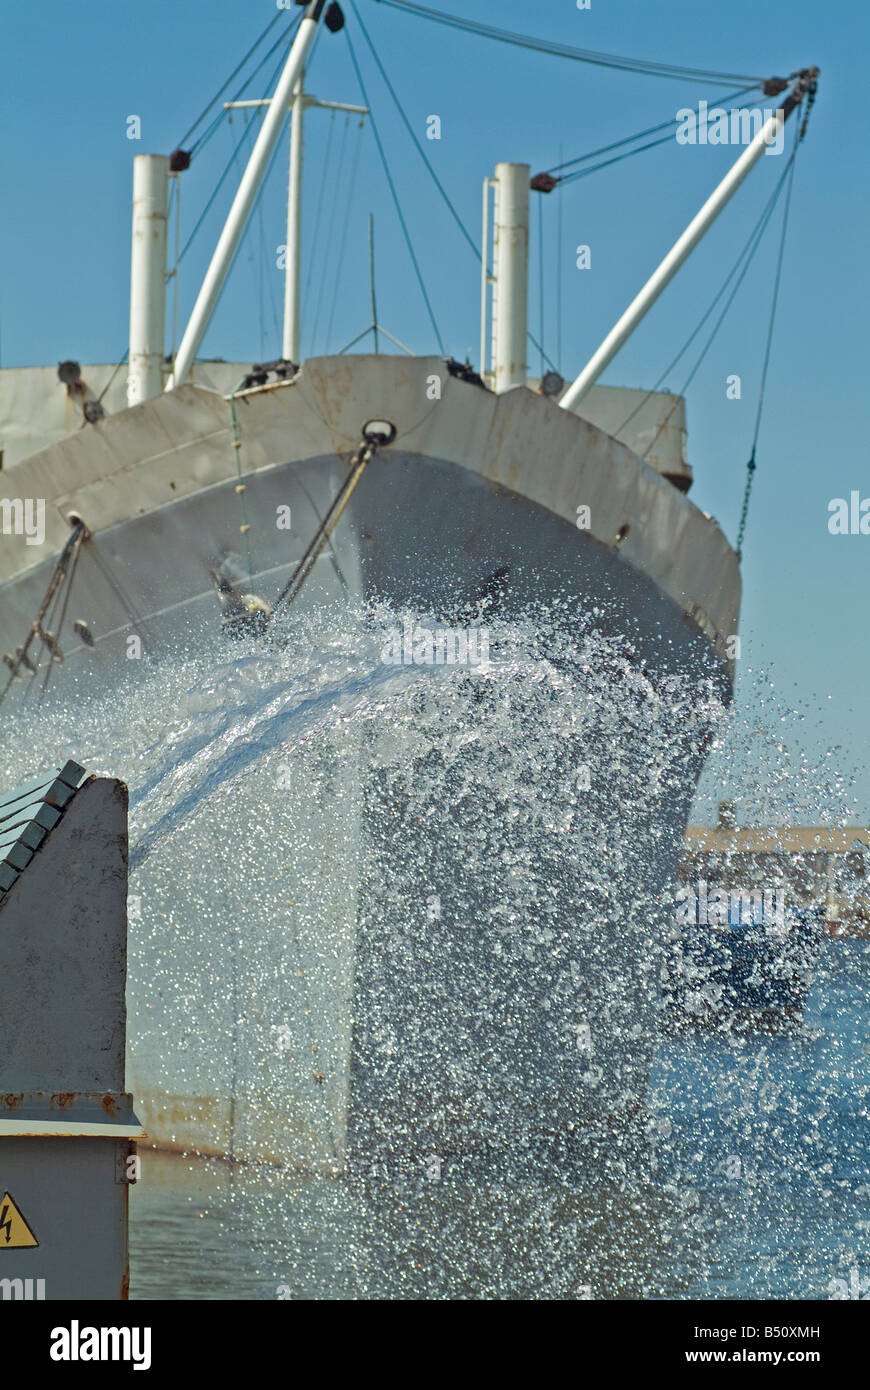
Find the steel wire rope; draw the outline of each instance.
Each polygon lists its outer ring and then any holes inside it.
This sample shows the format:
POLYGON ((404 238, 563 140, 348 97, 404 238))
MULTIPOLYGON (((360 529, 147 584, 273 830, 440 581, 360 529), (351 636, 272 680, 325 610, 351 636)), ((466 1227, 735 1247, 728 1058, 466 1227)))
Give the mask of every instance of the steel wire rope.
MULTIPOLYGON (((235 395, 240 387, 236 386, 230 396, 231 416, 233 435, 232 445, 236 458, 237 481, 235 488, 242 519, 240 530, 245 539, 246 558, 248 566, 249 578, 254 576, 254 563, 250 538, 250 525, 248 518, 246 503, 246 485, 243 480, 243 472, 241 466, 241 434, 237 419, 235 404, 235 395)), ((262 205, 263 197, 271 175, 280 146, 277 140, 255 199, 254 205, 237 247, 236 256, 241 250, 252 227, 254 216, 262 205)))
POLYGON ((353 199, 363 140, 363 130, 365 117, 361 117, 358 128, 360 132, 357 137, 351 170, 347 203, 348 210, 345 216, 342 228, 337 265, 337 272, 334 278, 333 295, 325 341, 325 350, 327 351, 331 340, 334 318, 341 279, 340 272, 343 267, 350 222, 350 210, 354 205, 353 199))
MULTIPOLYGON (((276 290, 275 277, 270 273, 269 278, 269 299, 272 318, 272 325, 275 335, 275 341, 280 345, 282 341, 282 333, 279 318, 276 290)), ((260 245, 262 264, 265 268, 270 262, 270 256, 266 240, 265 222, 262 202, 258 207, 260 239, 260 245)), ((261 356, 265 359, 264 334, 261 338, 261 356)))
MULTIPOLYGON (((240 72, 273 27, 282 18, 280 9, 213 98, 177 144, 176 148, 181 148, 199 126, 205 117, 240 72)), ((231 99, 237 101, 246 88, 260 71, 278 47, 294 37, 303 15, 296 15, 288 28, 268 50, 256 67, 231 99)), ((202 148, 214 132, 226 113, 222 110, 192 147, 190 153, 202 148)))
POLYGON ((806 130, 806 121, 796 127, 793 153, 791 157, 788 184, 783 214, 783 220, 778 251, 773 293, 754 430, 750 455, 747 465, 747 474, 736 542, 737 558, 741 559, 753 481, 756 468, 756 449, 759 436, 764 404, 766 383, 770 360, 789 219, 797 152, 806 130))
MULTIPOLYGON (((766 217, 761 233, 756 239, 722 312, 712 332, 696 362, 677 396, 683 396, 700 368, 736 296, 763 237, 763 233, 769 223, 786 180, 794 166, 794 152, 776 188, 776 196, 766 217)), ((679 402, 675 401, 657 428, 653 437, 640 457, 645 460, 669 421, 679 402)))
MULTIPOLYGON (((228 160, 214 188, 177 259, 179 263, 184 258, 213 204, 222 186, 234 165, 243 145, 249 138, 256 125, 256 119, 245 122, 243 132, 228 160)), ((283 55, 273 72, 268 86, 270 90, 274 90, 284 60, 283 55)), ((232 125, 231 113, 222 113, 221 119, 226 115, 230 116, 228 127, 232 125)))
MULTIPOLYGON (((314 222, 315 239, 314 244, 315 248, 319 248, 320 242, 320 231, 327 180, 331 159, 335 125, 335 111, 330 111, 325 153, 321 165, 321 176, 314 222)), ((309 259, 307 273, 302 302, 307 310, 313 274, 315 257, 312 253, 309 259)))
POLYGON ((652 76, 659 76, 676 80, 688 77, 704 78, 727 86, 739 81, 759 85, 767 79, 752 75, 722 72, 657 62, 652 60, 626 58, 541 39, 488 25, 456 15, 436 10, 405 0, 375 0, 380 4, 451 27, 516 46, 594 65, 652 76))
POLYGON ((373 111, 350 35, 349 26, 345 25, 344 29, 352 62, 363 98, 364 103, 369 109, 371 125, 384 170, 419 286, 435 335, 441 355, 445 354, 444 346, 431 303, 404 216, 382 142, 373 111))
POLYGON ((334 182, 332 204, 327 220, 327 235, 323 243, 323 265, 318 290, 317 300, 311 335, 311 348, 315 351, 326 283, 330 268, 333 263, 331 253, 335 235, 339 195, 342 187, 342 181, 346 156, 347 140, 350 123, 350 113, 346 113, 339 147, 336 174, 334 182))
MULTIPOLYGON (((247 242, 248 258, 254 277, 254 287, 260 313, 260 351, 263 356, 264 336, 263 327, 262 278, 263 268, 261 259, 258 267, 250 244, 249 233, 255 218, 262 208, 262 196, 274 158, 274 153, 257 193, 255 201, 245 225, 233 261, 242 250, 242 245, 247 242)), ((238 148, 233 146, 232 157, 241 183, 242 173, 238 164, 238 148)), ((253 119, 249 124, 256 125, 253 119)), ((279 142, 276 141, 276 151, 279 142)))
MULTIPOLYGON (((34 628, 40 644, 38 648, 33 670, 23 698, 28 698, 33 690, 40 667, 40 659, 43 649, 48 648, 48 671, 55 662, 52 646, 44 640, 43 633, 54 638, 59 649, 59 630, 53 634, 52 629, 58 604, 62 594, 66 588, 69 571, 67 571, 54 593, 44 616, 44 620, 38 624, 38 629, 34 623, 34 628)), ((70 554, 70 560, 78 553, 80 536, 70 554)))
MULTIPOLYGON (((76 570, 83 542, 84 531, 80 531, 74 546, 69 569, 63 586, 63 600, 55 634, 55 642, 59 651, 59 645, 66 617, 76 570)), ((40 695, 40 701, 45 695, 54 666, 59 663, 55 661, 53 651, 49 648, 49 659, 40 695)))
POLYGON ((467 230, 418 138, 388 76, 378 53, 359 14, 354 0, 349 0, 373 59, 390 94, 404 124, 428 171, 457 225, 479 261, 481 257, 480 250, 467 230))
POLYGON ((789 171, 791 158, 777 184, 771 193, 749 236, 725 279, 705 312, 676 355, 660 375, 652 388, 646 392, 637 404, 614 433, 612 437, 617 438, 643 407, 656 393, 687 351, 715 309, 757 238, 763 236, 773 212, 782 187, 783 182, 789 171))
MULTIPOLYGON (((668 134, 646 143, 624 151, 585 169, 579 169, 559 178, 559 182, 565 186, 593 173, 618 163, 639 153, 668 144, 674 139, 675 131, 669 130, 668 134)), ((737 96, 746 94, 738 93, 727 100, 735 100, 737 96)), ((630 137, 625 141, 616 143, 621 144, 638 137, 630 137)), ((746 110, 746 106, 742 105, 735 110, 746 110)), ((580 158, 592 158, 592 154, 580 158)), ((673 126, 675 122, 665 123, 673 126)))
MULTIPOLYGON (((128 346, 116 364, 106 384, 97 399, 100 404, 110 388, 116 377, 118 372, 127 360, 129 350, 128 346)), ((87 424, 87 421, 82 422, 87 424)))
MULTIPOLYGON (((689 375, 677 396, 683 396, 700 368, 727 315, 763 237, 763 233, 756 241, 738 277, 722 312, 689 375)), ((666 427, 677 405, 676 401, 657 428, 654 436, 640 457, 645 460, 659 436, 666 427)), ((777 190, 777 201, 782 188, 782 180, 777 190)), ((763 230, 765 231, 770 219, 768 216, 763 230)), ((770 217, 776 205, 774 202, 770 217)), ((783 180, 788 171, 783 174, 783 180)))
POLYGON ((108 564, 99 553, 95 546, 88 544, 88 553, 96 566, 116 596, 130 621, 130 625, 137 626, 148 632, 148 621, 140 613, 120 582, 115 577, 108 564))
MULTIPOLYGON (((481 253, 434 170, 410 123, 399 98, 388 76, 356 7, 355 0, 349 0, 374 60, 404 124, 447 207, 479 263, 481 259, 481 253)), ((587 154, 556 167, 566 167, 638 139, 644 135, 668 127, 669 134, 664 138, 600 164, 584 171, 580 171, 559 180, 560 184, 565 184, 587 173, 592 173, 631 154, 668 142, 673 136, 676 117, 670 120, 587 154)), ((559 370, 532 332, 528 330, 527 337, 553 371, 559 370)), ((732 101, 755 90, 760 84, 756 82, 754 86, 743 88, 721 100, 732 101)))
MULTIPOLYGON (((573 166, 617 149, 664 130, 672 131, 679 118, 674 116, 665 121, 591 151, 548 168, 545 172, 554 175, 563 169, 569 169, 573 166)), ((719 99, 724 103, 733 102, 758 90, 757 86, 744 88, 719 99)), ((559 182, 568 182, 575 175, 565 175, 559 182)), ((693 109, 695 115, 699 114, 700 100, 693 109)))

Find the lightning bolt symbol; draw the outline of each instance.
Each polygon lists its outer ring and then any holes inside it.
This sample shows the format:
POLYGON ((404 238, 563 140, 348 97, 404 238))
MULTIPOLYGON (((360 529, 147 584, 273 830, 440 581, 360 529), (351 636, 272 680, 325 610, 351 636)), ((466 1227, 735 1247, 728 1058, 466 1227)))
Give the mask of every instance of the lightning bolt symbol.
POLYGON ((6 1231, 6 1243, 9 1244, 11 1240, 11 1230, 12 1222, 11 1217, 7 1220, 7 1213, 9 1209, 8 1204, 4 1204, 0 1213, 0 1231, 6 1231))

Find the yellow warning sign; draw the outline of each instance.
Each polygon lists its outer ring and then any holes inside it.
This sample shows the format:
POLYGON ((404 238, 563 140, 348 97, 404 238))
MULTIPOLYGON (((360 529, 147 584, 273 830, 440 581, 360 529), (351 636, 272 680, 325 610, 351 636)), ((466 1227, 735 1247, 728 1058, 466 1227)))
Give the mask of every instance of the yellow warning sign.
POLYGON ((5 1192, 0 1202, 0 1249, 17 1249, 37 1247, 39 1243, 8 1192, 5 1192))

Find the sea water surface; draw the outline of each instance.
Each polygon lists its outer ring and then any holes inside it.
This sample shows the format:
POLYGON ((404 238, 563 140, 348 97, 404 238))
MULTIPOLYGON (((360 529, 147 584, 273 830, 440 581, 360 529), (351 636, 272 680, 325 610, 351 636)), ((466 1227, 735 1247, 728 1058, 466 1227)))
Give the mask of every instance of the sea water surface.
POLYGON ((131 1203, 131 1297, 139 1299, 775 1299, 812 1300, 870 1298, 870 1155, 867 1102, 870 1073, 869 942, 828 941, 801 1027, 780 1037, 709 1035, 661 1039, 650 1091, 650 1161, 617 1184, 582 1170, 515 1179, 510 1172, 479 1172, 460 1181, 426 1176, 400 1185, 298 1177, 228 1165, 143 1155, 143 1175, 131 1203))

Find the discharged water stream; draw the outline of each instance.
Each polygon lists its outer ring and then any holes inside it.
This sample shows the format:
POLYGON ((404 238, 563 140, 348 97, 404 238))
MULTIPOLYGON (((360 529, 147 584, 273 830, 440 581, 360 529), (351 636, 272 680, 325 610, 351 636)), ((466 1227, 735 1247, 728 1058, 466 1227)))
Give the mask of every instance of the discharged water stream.
POLYGON ((588 620, 567 638, 560 622, 490 623, 486 666, 384 662, 388 631, 406 615, 364 610, 301 619, 281 648, 223 641, 154 665, 132 660, 99 687, 85 678, 11 711, 1 774, 8 786, 66 758, 125 780, 130 788, 130 1049, 134 1089, 170 1097, 176 1147, 225 1152, 221 1163, 145 1157, 143 1183, 132 1200, 134 1297, 832 1297, 870 1275, 866 943, 827 943, 802 1025, 786 1038, 657 1038, 655 1004, 672 868, 703 756, 722 727, 724 712, 705 681, 644 671, 588 620), (350 1129, 366 1160, 343 1176, 349 1092, 363 1107, 350 1129), (554 1163, 522 1164, 547 1112, 554 1163), (611 1113, 604 1138, 584 1149, 569 1111, 590 1121, 611 1113), (201 1109, 191 1138, 190 1096, 201 1109), (631 1144, 618 1117, 632 1115, 631 1144))

